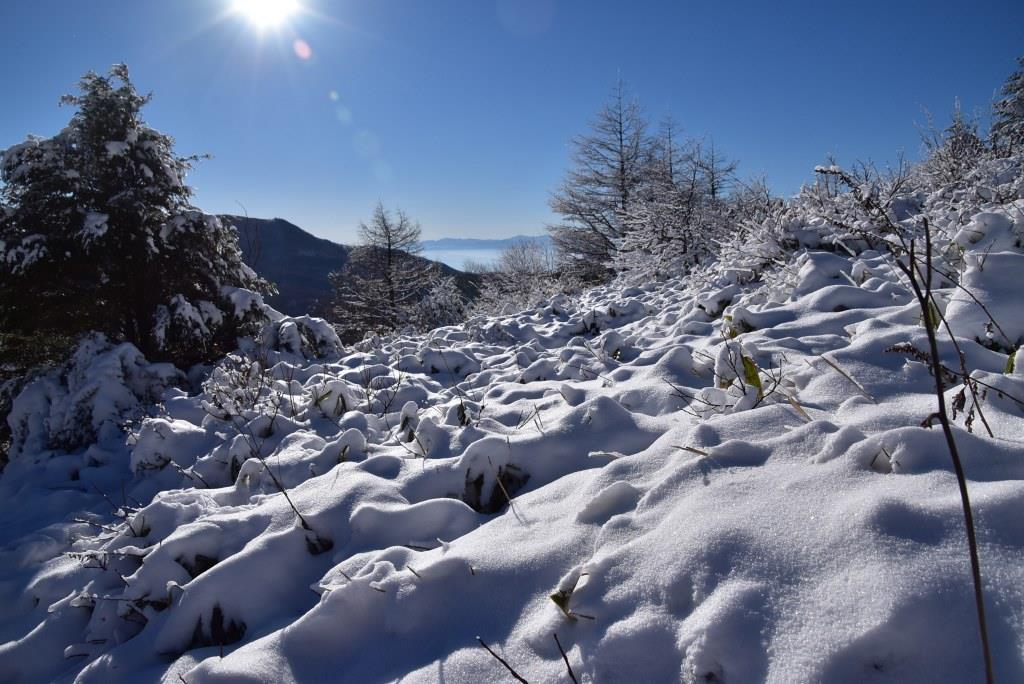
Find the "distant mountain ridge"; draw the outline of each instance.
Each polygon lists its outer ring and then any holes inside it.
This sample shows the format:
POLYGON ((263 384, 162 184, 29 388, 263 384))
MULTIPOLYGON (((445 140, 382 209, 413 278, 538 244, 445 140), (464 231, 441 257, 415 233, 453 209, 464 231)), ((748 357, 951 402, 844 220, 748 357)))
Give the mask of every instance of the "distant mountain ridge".
MULTIPOLYGON (((340 269, 347 263, 350 247, 315 236, 282 218, 264 219, 224 214, 223 219, 234 225, 238 231, 243 260, 261 276, 274 283, 278 289, 278 294, 265 298, 271 306, 289 315, 320 314, 331 293, 329 273, 340 269)), ((478 278, 439 263, 442 272, 455 278, 464 294, 471 298, 476 294, 478 278)))
POLYGON ((499 250, 516 243, 537 241, 546 243, 550 242, 550 237, 546 235, 518 235, 513 237, 498 239, 461 238, 452 238, 448 237, 437 239, 421 241, 421 245, 424 250, 499 250))

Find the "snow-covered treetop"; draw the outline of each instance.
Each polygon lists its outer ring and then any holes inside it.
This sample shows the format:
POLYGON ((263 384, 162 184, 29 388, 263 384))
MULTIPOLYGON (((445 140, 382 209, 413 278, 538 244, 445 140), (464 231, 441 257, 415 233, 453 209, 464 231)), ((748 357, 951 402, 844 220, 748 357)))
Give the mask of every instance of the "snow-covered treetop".
POLYGON ((124 65, 115 65, 106 76, 90 72, 80 80, 77 94, 63 96, 62 104, 76 108, 67 126, 51 138, 32 137, 0 153, 0 321, 10 344, 33 350, 41 345, 53 348, 46 355, 29 352, 27 362, 59 359, 84 332, 99 331, 115 342, 132 342, 149 357, 188 365, 233 349, 236 334, 258 330, 259 321, 238 319, 222 288, 266 288, 266 284, 242 263, 235 229, 193 207, 185 177, 196 158, 176 155, 173 138, 147 125, 140 110, 152 99, 135 88, 124 65))

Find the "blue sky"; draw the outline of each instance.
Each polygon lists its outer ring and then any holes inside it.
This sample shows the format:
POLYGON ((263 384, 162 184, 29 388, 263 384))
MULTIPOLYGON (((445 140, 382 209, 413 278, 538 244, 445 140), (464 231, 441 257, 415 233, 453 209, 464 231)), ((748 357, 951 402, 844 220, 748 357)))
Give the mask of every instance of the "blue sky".
POLYGON ((924 108, 944 122, 957 96, 966 110, 986 113, 993 95, 1024 52, 1024 3, 1017 0, 959 2, 723 2, 567 0, 301 0, 305 10, 277 30, 260 31, 231 9, 233 0, 5 0, 0 3, 0 93, 0 148, 16 143, 28 133, 53 134, 71 115, 55 103, 87 69, 103 70, 116 61, 128 62, 138 87, 156 93, 146 115, 152 125, 175 136, 180 153, 212 153, 191 177, 199 207, 211 212, 239 212, 241 203, 251 216, 286 218, 321 236, 348 242, 378 199, 402 207, 423 224, 424 236, 498 237, 539 232, 552 219, 546 200, 568 167, 569 142, 601 105, 621 75, 655 121, 670 112, 692 136, 713 136, 717 147, 740 160, 743 175, 765 175, 778 193, 793 193, 827 154, 887 162, 900 151, 916 158, 924 108), (309 49, 302 59, 293 45, 300 38, 309 49))

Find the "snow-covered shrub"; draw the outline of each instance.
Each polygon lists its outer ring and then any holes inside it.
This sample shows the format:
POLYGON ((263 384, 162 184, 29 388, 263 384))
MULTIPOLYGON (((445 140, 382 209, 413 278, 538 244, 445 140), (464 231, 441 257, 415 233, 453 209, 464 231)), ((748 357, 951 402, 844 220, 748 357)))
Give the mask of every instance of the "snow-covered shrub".
POLYGON ((957 100, 949 125, 941 132, 931 123, 923 132, 922 136, 927 158, 914 170, 934 184, 943 184, 956 182, 964 179, 987 153, 986 145, 981 136, 977 121, 970 119, 964 115, 957 100))
POLYGON ((954 333, 1006 353, 1014 351, 1024 340, 1024 309, 1016 282, 1016 276, 1024 266, 1024 155, 1000 160, 988 160, 976 168, 969 177, 970 187, 947 187, 929 196, 929 215, 935 215, 939 233, 950 242, 944 254, 947 264, 945 272, 958 276, 958 287, 951 293, 945 313, 954 333))
MULTIPOLYGON (((230 421, 235 417, 242 417, 247 421, 255 416, 251 414, 264 402, 268 401, 267 394, 272 385, 272 379, 267 370, 265 361, 239 354, 230 354, 215 366, 202 386, 204 396, 202 405, 209 414, 221 420, 230 421)), ((271 400, 272 405, 278 403, 271 400)))
POLYGON ((132 436, 131 445, 130 469, 135 473, 148 470, 158 470, 173 462, 180 466, 192 465, 197 454, 208 448, 211 441, 211 435, 205 430, 185 420, 175 419, 167 417, 158 417, 145 419, 132 436))
POLYGON ((138 349, 128 343, 113 345, 99 334, 83 340, 66 364, 30 382, 14 400, 7 420, 12 434, 11 459, 40 455, 53 450, 73 451, 95 443, 122 439, 126 423, 141 418, 149 406, 159 400, 167 388, 184 380, 182 374, 168 363, 150 364, 138 349))
POLYGON ((463 322, 466 318, 468 302, 465 296, 460 290, 457 283, 453 277, 437 274, 431 280, 429 288, 417 303, 412 314, 413 325, 417 330, 425 331, 444 326, 455 325, 463 322))
POLYGON ((502 249, 496 264, 492 266, 478 266, 474 268, 482 280, 479 292, 472 305, 472 314, 507 315, 530 309, 555 296, 579 292, 582 286, 581 282, 571 274, 559 269, 555 252, 550 246, 536 240, 526 239, 511 244, 502 249))
POLYGON ((332 325, 323 319, 306 315, 295 317, 284 316, 270 321, 264 326, 257 343, 263 354, 274 352, 293 360, 316 360, 335 359, 342 353, 343 345, 332 325))

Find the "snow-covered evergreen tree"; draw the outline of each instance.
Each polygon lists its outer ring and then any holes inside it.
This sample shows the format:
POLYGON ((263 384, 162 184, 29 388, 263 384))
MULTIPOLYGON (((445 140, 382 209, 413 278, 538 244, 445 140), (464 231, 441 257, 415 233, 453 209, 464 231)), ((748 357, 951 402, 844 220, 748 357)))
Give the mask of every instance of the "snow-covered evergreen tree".
POLYGON ((238 335, 254 332, 263 315, 257 306, 236 307, 233 301, 254 299, 233 297, 237 288, 258 288, 266 286, 241 260, 235 229, 193 207, 185 177, 194 159, 175 155, 172 138, 146 125, 140 113, 151 97, 137 92, 124 65, 115 65, 107 76, 88 72, 79 83, 79 94, 64 96, 62 103, 77 108, 67 127, 51 138, 31 137, 3 152, 0 167, 0 325, 7 372, 61 359, 80 337, 91 330, 102 333, 113 342, 130 342, 151 359, 169 360, 183 366, 217 357, 232 348, 238 335))
POLYGON ((1018 58, 1019 69, 1011 75, 1003 85, 999 99, 994 106, 991 134, 992 141, 997 150, 1001 153, 1008 156, 1014 154, 1024 153, 1024 56, 1018 58))

